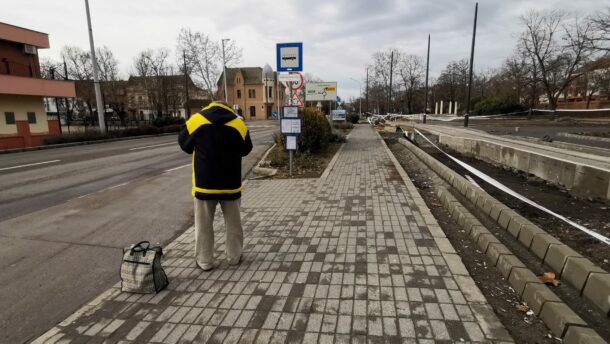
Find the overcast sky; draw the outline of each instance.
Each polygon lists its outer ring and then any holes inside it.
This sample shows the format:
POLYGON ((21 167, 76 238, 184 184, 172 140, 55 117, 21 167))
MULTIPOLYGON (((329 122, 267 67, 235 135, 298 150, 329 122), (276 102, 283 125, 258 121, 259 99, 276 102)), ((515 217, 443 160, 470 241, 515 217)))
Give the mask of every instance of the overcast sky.
MULTIPOLYGON (((305 1, 227 0, 204 1, 186 0, 90 0, 93 29, 96 46, 107 45, 120 61, 120 68, 124 78, 130 73, 134 56, 143 49, 165 47, 175 50, 176 40, 180 28, 185 26, 206 33, 215 39, 232 38, 243 51, 242 66, 262 66, 267 62, 275 69, 275 44, 279 42, 304 42, 304 71, 328 81, 337 81, 339 96, 345 98, 358 95, 360 86, 349 78, 365 81, 365 66, 374 52, 394 47, 408 53, 420 55, 425 59, 428 32, 432 35, 430 66, 431 76, 437 76, 449 61, 469 57, 475 2, 462 0, 309 0, 305 1)), ((530 9, 562 8, 583 16, 610 5, 610 0, 480 0, 475 57, 475 70, 498 67, 514 48, 517 35, 521 31, 518 17, 530 9)), ((16 1, 0 0, 0 21, 48 33, 50 37, 51 49, 42 51, 40 55, 57 58, 62 45, 74 45, 89 49, 84 0, 22 0, 16 1)))

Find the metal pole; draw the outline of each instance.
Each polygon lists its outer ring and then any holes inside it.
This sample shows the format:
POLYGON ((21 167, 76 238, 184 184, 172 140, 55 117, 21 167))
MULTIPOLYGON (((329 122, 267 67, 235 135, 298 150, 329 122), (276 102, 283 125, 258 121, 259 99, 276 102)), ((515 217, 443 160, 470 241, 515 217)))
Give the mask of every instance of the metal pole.
POLYGON ((473 64, 475 44, 476 30, 477 21, 478 5, 478 1, 475 6, 475 14, 474 19, 473 30, 471 50, 470 63, 469 80, 467 97, 466 106, 466 110, 464 118, 464 127, 468 127, 470 104, 471 93, 473 74, 473 64))
POLYGON ((349 78, 352 80, 358 83, 359 87, 360 96, 359 97, 359 117, 361 117, 362 103, 362 83, 357 80, 353 78, 349 78))
POLYGON ((369 79, 368 68, 366 68, 366 111, 369 111, 369 86, 368 88, 369 83, 369 79))
POLYGON ((183 60, 184 64, 185 82, 185 117, 187 120, 190 116, 189 95, 188 86, 189 88, 188 79, 188 73, 186 61, 186 54, 184 50, 183 53, 183 60))
POLYGON ((222 39, 222 52, 223 58, 223 78, 224 88, 225 102, 229 103, 228 102, 227 85, 226 76, 226 66, 225 47, 225 41, 231 40, 229 39, 222 39))
MULTIPOLYGON (((293 161, 292 163, 293 157, 293 149, 289 150, 289 177, 292 177, 293 161)), ((293 104, 293 100, 292 95, 293 91, 292 82, 291 80, 288 81, 289 85, 289 103, 288 103, 291 107, 293 104)))
POLYGON ((391 106, 392 90, 392 85, 393 67, 393 57, 394 53, 392 50, 391 54, 390 73, 389 91, 388 96, 388 105, 387 112, 389 115, 391 106))
POLYGON ((94 85, 98 115, 99 127, 102 134, 106 134, 105 113, 101 92, 98 75, 98 67, 95 53, 95 49, 92 31, 91 21, 90 17, 89 4, 88 0, 85 0, 87 20, 91 53, 92 63, 93 67, 94 85))
POLYGON ((429 67, 430 47, 430 33, 428 37, 427 58, 426 70, 425 89, 425 102, 423 120, 424 125, 426 122, 427 113, 428 99, 428 85, 429 67))
MULTIPOLYGON (((68 129, 68 133, 70 133, 70 120, 71 114, 70 105, 68 101, 68 98, 64 98, 64 99, 66 106, 66 122, 68 129)), ((64 58, 63 62, 64 68, 64 80, 68 80, 68 72, 67 65, 64 58)))
POLYGON ((279 88, 279 72, 276 72, 275 74, 276 86, 276 97, 277 111, 277 115, 276 119, 279 120, 281 115, 280 108, 280 102, 279 93, 280 95, 279 88))
MULTIPOLYGON (((55 102, 56 110, 59 127, 59 133, 62 134, 61 122, 61 118, 60 116, 58 98, 56 97, 54 98, 55 102)), ((50 71, 51 75, 51 79, 55 80, 55 67, 51 67, 50 71)))

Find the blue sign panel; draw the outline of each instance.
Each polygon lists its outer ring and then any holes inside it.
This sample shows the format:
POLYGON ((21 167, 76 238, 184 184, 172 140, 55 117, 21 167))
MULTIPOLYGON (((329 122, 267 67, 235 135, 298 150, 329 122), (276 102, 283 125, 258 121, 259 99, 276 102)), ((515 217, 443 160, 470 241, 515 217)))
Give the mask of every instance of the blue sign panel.
POLYGON ((303 60, 302 62, 303 44, 301 43, 277 43, 277 72, 297 72, 303 71, 303 60))

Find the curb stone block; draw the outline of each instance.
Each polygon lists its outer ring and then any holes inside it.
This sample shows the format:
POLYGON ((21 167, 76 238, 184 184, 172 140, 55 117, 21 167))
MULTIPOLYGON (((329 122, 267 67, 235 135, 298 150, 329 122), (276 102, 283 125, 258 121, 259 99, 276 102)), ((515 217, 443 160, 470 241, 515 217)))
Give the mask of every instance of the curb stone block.
POLYGON ((533 225, 524 225, 526 226, 522 226, 518 236, 518 241, 522 243, 525 247, 529 249, 531 245, 534 236, 538 234, 542 234, 546 233, 537 226, 533 225))
POLYGON ((566 245, 561 244, 559 245, 550 245, 548 251, 544 260, 544 263, 551 267, 557 274, 559 276, 561 276, 565 264, 568 257, 583 257, 572 249, 566 245))
POLYGON ((475 202, 473 202, 476 208, 483 209, 483 205, 484 203, 487 199, 488 198, 487 195, 480 193, 477 196, 477 197, 475 202))
POLYGON ((570 326, 567 331, 565 336, 563 339, 563 344, 603 344, 607 343, 604 339, 597 334, 593 329, 585 327, 577 326, 570 326))
POLYGON ((582 258, 576 257, 569 257, 566 262, 562 275, 563 280, 564 280, 571 284, 579 290, 581 293, 585 285, 590 274, 594 272, 603 274, 607 272, 594 264, 588 259, 583 257, 582 258))
POLYGON ((462 205, 458 203, 459 205, 456 206, 454 211, 452 213, 452 217, 454 221, 458 222, 459 218, 466 212, 466 210, 462 205))
POLYGON ((516 212, 509 208, 505 206, 504 206, 497 221, 498 225, 505 230, 508 229, 508 225, 511 219, 516 216, 519 216, 516 212))
POLYGON ((487 250, 486 255, 491 265, 495 267, 497 265, 499 257, 502 255, 508 255, 512 254, 510 250, 504 245, 500 243, 490 243, 487 250))
POLYGON ((540 317, 551 331, 554 335, 561 338, 569 325, 575 325, 588 326, 585 322, 564 303, 556 302, 545 303, 540 314, 540 317))
POLYGON ((491 199, 491 197, 486 197, 480 208, 483 212, 483 213, 488 214, 490 213, 493 203, 491 199))
POLYGON ((471 223, 472 221, 472 217, 473 217, 469 212, 465 212, 467 213, 463 213, 458 219, 458 223, 457 221, 458 227, 463 229, 465 226, 467 221, 470 220, 471 223))
POLYGON ((527 268, 515 255, 509 254, 511 255, 501 255, 499 258, 496 266, 505 279, 508 279, 512 269, 515 268, 527 268))
POLYGON ((610 315, 610 274, 606 273, 594 273, 596 272, 590 274, 584 289, 583 294, 586 298, 590 300, 600 308, 606 315, 610 315))
POLYGON ((527 284, 539 284, 541 283, 537 276, 532 273, 528 268, 513 268, 509 275, 508 280, 509 284, 513 287, 521 298, 524 290, 527 284))
POLYGON ((477 225, 481 225, 480 223, 474 216, 470 215, 465 217, 464 222, 462 228, 466 233, 467 234, 469 234, 472 228, 473 227, 477 225))
POLYGON ((466 196, 467 199, 474 205, 478 196, 478 193, 476 192, 477 188, 475 187, 469 190, 466 196))
POLYGON ((554 293, 545 285, 541 283, 526 283, 522 296, 522 300, 524 300, 530 308, 534 311, 536 315, 539 315, 545 303, 556 302, 562 302, 560 298, 554 293))
POLYGON ((492 218, 493 221, 497 222, 501 212, 505 206, 505 205, 502 204, 498 202, 494 204, 493 204, 490 211, 488 215, 492 218))
POLYGON ((484 227, 479 225, 474 225, 471 230, 469 234, 473 241, 474 240, 476 242, 481 234, 487 234, 491 233, 484 227))
POLYGON ((491 243, 500 243, 500 241, 492 234, 480 234, 477 240, 477 244, 483 253, 486 253, 491 243))
POLYGON ((519 233, 524 226, 528 225, 535 226, 534 224, 525 218, 521 216, 514 216, 516 217, 512 217, 509 223, 507 228, 508 232, 516 238, 518 237, 519 233))
POLYGON ((560 245, 562 243, 551 235, 547 233, 540 233, 535 235, 534 236, 530 247, 530 251, 536 255, 536 256, 542 260, 544 260, 548 250, 549 246, 552 244, 560 245))

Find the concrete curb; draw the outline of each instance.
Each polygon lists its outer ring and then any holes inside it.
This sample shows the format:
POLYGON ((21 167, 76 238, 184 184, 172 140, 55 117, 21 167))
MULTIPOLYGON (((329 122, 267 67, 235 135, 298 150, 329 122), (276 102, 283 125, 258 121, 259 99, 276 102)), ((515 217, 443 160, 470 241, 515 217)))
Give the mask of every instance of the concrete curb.
POLYGON ((602 142, 610 142, 610 138, 591 136, 586 135, 582 135, 567 133, 562 133, 557 133, 556 136, 561 137, 570 138, 587 141, 602 142))
MULTIPOLYGON (((454 278, 459 288, 462 292, 468 304, 474 307, 483 306, 488 306, 486 299, 472 278, 445 234, 411 180, 392 152, 387 146, 379 134, 377 133, 379 138, 389 157, 411 195, 413 201, 419 209, 439 250, 454 278)), ((513 341, 510 335, 503 327, 502 329, 490 327, 490 323, 481 326, 490 332, 485 335, 492 335, 496 336, 501 335, 496 339, 509 342, 513 341)), ((489 319, 479 318, 478 321, 482 322, 500 322, 491 311, 489 319)))
POLYGON ((610 200, 610 169, 597 165, 591 165, 562 157, 560 153, 549 155, 543 152, 525 147, 514 146, 512 142, 495 141, 487 137, 470 137, 461 134, 451 135, 441 129, 424 126, 417 124, 415 127, 421 130, 425 130, 438 136, 439 142, 463 154, 470 155, 482 160, 509 167, 534 175, 551 183, 565 187, 569 193, 579 197, 589 197, 610 200))
POLYGON ((503 244, 487 229, 447 190, 443 188, 438 193, 438 197, 446 210, 455 219, 467 218, 467 221, 458 221, 458 225, 469 234, 472 240, 485 255, 492 266, 496 267, 523 301, 539 316, 555 336, 562 338, 564 343, 601 343, 605 342, 595 331, 587 327, 586 322, 581 318, 553 293, 551 289, 540 281, 536 275, 530 270, 503 244), (570 336, 566 335, 570 331, 570 336))
POLYGON ((0 150, 0 154, 7 154, 23 152, 42 150, 58 148, 70 147, 84 145, 113 142, 133 140, 154 137, 170 136, 173 135, 177 136, 180 132, 175 132, 171 133, 166 133, 155 135, 146 135, 127 137, 110 139, 89 141, 77 142, 60 144, 39 146, 23 148, 0 150))
POLYGON ((489 216, 514 237, 525 247, 544 262, 547 266, 551 267, 558 276, 582 292, 581 295, 591 301, 606 315, 610 315, 610 274, 541 229, 479 188, 473 185, 460 175, 409 142, 403 138, 398 141, 412 152, 442 178, 468 199, 480 210, 489 216))

